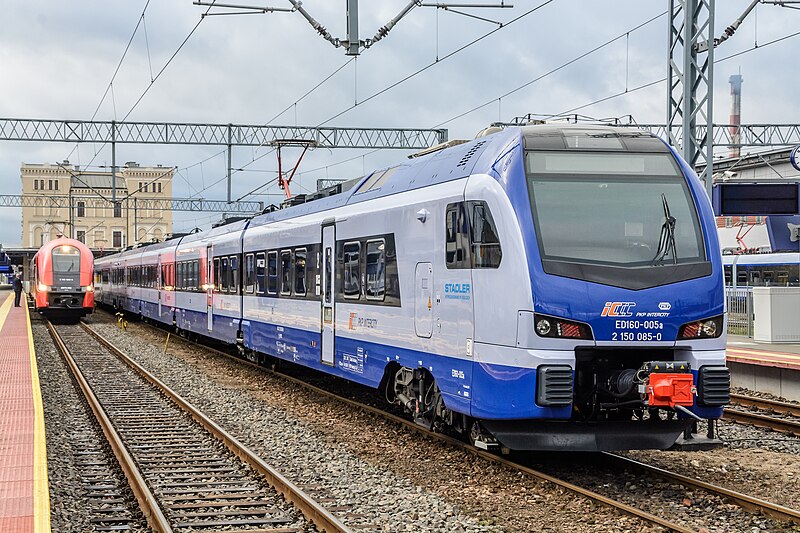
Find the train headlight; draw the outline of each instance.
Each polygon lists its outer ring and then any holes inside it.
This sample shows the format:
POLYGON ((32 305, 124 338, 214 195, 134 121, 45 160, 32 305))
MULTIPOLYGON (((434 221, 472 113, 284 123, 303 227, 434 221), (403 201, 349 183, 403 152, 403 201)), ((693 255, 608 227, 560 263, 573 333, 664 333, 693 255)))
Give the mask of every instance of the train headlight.
POLYGON ((541 336, 547 336, 550 332, 552 328, 549 320, 545 318, 541 318, 536 323, 536 329, 537 333, 541 336))
POLYGON ((51 287, 43 283, 39 282, 37 286, 37 290, 40 292, 49 292, 51 289, 51 287))
POLYGON ((85 292, 94 292, 94 288, 92 284, 89 285, 80 287, 84 293, 85 292))
POLYGON ((537 334, 542 337, 559 338, 567 338, 591 340, 593 337, 591 329, 588 324, 572 321, 564 319, 536 314, 534 318, 535 328, 537 334))
POLYGON ((688 323, 681 326, 678 333, 678 340, 691 339, 717 338, 722 334, 723 326, 723 316, 721 315, 715 317, 688 323))

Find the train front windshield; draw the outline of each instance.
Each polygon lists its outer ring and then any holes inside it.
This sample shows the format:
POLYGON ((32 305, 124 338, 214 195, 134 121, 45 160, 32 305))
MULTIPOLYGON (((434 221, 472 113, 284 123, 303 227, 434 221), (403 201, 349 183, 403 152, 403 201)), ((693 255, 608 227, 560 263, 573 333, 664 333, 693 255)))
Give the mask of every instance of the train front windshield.
POLYGON ((574 269, 566 276, 593 279, 578 273, 591 273, 592 268, 636 269, 640 271, 664 265, 680 265, 705 262, 705 253, 697 211, 685 178, 670 153, 622 153, 559 151, 555 152, 527 152, 526 157, 527 182, 540 253, 544 262, 574 265, 580 265, 580 271, 574 269))
POLYGON ((52 250, 53 271, 57 273, 80 273, 80 252, 76 247, 66 246, 60 246, 52 250))

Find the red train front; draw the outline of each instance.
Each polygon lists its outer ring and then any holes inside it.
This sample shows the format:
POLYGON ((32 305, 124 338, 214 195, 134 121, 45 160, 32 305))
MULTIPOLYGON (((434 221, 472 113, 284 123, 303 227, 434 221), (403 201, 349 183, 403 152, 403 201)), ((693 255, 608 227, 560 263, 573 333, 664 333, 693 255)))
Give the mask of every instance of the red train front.
POLYGON ((31 289, 37 310, 52 318, 79 318, 93 312, 94 304, 93 268, 93 254, 87 246, 79 241, 63 237, 60 237, 43 245, 33 257, 32 266, 33 279, 31 289))

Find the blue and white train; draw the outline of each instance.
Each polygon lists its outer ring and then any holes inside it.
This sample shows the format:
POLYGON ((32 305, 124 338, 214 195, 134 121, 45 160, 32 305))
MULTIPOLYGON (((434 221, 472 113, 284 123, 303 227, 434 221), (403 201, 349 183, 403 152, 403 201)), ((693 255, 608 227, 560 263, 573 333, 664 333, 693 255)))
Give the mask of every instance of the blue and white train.
POLYGON ((255 361, 285 360, 375 388, 390 401, 402 405, 418 423, 459 433, 482 447, 501 445, 511 449, 597 450, 669 447, 696 419, 717 419, 729 398, 729 375, 725 363, 726 329, 722 265, 712 208, 696 175, 671 148, 648 132, 600 126, 540 125, 507 129, 417 157, 319 194, 303 203, 199 233, 97 259, 97 301, 185 331, 240 345, 241 352, 255 361))

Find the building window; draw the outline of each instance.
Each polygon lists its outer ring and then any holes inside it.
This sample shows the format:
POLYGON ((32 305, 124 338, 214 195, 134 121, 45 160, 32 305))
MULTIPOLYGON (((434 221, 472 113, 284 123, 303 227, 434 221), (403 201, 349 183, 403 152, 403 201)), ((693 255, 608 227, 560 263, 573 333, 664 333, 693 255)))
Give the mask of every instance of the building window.
POLYGON ((120 231, 114 231, 113 234, 113 247, 118 248, 122 247, 122 232, 120 231))
POLYGON ((86 232, 83 230, 78 230, 77 233, 77 240, 85 244, 86 242, 86 232))
POLYGON ((51 179, 49 180, 48 181, 48 190, 53 190, 53 180, 51 179))
POLYGON ((54 180, 54 188, 55 190, 59 190, 59 180, 55 179, 57 180, 54 180))
POLYGON ((45 181, 46 180, 42 179, 40 181, 40 188, 41 190, 45 190, 45 181))
POLYGON ((39 181, 40 180, 36 179, 34 181, 34 190, 39 190, 39 181))
POLYGON ((162 184, 159 182, 157 185, 157 186, 158 191, 156 192, 161 193, 162 191, 162 184))
POLYGON ((114 205, 113 210, 113 214, 115 218, 120 218, 122 215, 122 209, 121 202, 115 202, 114 205))
POLYGON ((77 217, 81 218, 86 216, 85 215, 85 202, 83 201, 78 201, 77 204, 77 217))

